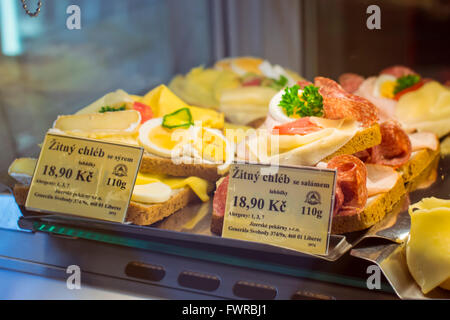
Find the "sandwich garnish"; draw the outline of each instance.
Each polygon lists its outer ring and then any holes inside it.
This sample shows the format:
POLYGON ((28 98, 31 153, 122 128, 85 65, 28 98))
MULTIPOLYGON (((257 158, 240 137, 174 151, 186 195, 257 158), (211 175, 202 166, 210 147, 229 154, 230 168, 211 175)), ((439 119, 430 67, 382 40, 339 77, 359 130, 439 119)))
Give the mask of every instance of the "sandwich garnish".
POLYGON ((263 76, 252 73, 247 73, 243 76, 242 81, 242 86, 245 87, 254 86, 269 87, 274 89, 278 91, 282 89, 288 85, 289 81, 289 80, 286 76, 282 75, 280 75, 278 79, 263 76))
POLYGON ((162 127, 169 129, 180 128, 189 128, 189 127, 194 125, 192 118, 192 115, 189 109, 190 108, 182 108, 175 111, 174 112, 163 116, 162 127))
POLYGON ((119 107, 103 106, 99 111, 99 113, 112 112, 122 111, 126 110, 126 107, 124 103, 123 105, 119 107))
POLYGON ((398 94, 398 93, 415 85, 420 82, 421 78, 420 75, 414 74, 409 74, 411 75, 406 75, 401 77, 397 79, 396 84, 394 90, 394 95, 398 94))
POLYGON ((313 85, 309 85, 304 87, 300 97, 299 92, 300 86, 296 84, 296 85, 285 89, 284 93, 280 102, 278 106, 282 107, 286 115, 290 117, 306 117, 310 116, 323 117, 323 97, 319 92, 319 88, 313 85))
POLYGON ((269 83, 269 87, 270 87, 278 91, 282 89, 287 85, 289 81, 288 78, 281 74, 278 80, 272 79, 271 83, 269 83))

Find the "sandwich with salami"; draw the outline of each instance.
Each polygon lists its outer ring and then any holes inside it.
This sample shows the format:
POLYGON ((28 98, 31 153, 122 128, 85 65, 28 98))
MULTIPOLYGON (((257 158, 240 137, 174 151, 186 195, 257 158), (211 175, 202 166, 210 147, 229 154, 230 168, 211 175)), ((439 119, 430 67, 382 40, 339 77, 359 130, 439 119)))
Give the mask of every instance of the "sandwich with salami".
MULTIPOLYGON (((364 162, 354 154, 374 149, 374 159, 380 157, 380 148, 383 133, 392 130, 391 125, 378 124, 377 108, 367 99, 349 93, 333 80, 318 76, 313 83, 303 81, 294 86, 281 91, 271 100, 267 117, 260 129, 268 131, 269 139, 275 139, 279 142, 277 150, 271 150, 263 154, 252 145, 253 140, 267 139, 267 135, 260 139, 257 134, 247 137, 237 150, 237 158, 246 160, 255 155, 258 162, 292 165, 314 166, 337 170, 337 178, 332 228, 332 233, 346 233, 366 229, 382 219, 399 201, 406 192, 401 174, 392 167, 378 162, 364 162)), ((211 229, 213 233, 221 234, 223 224, 229 176, 219 181, 214 197, 211 229)), ((401 158, 410 151, 409 139, 403 140, 401 136, 394 135, 399 141, 395 147, 402 151, 393 150, 389 159, 395 162, 394 158, 401 158)), ((384 153, 386 147, 381 146, 384 153)))
POLYGON ((434 80, 422 78, 419 74, 409 68, 402 66, 394 66, 382 70, 379 75, 365 79, 361 76, 349 73, 341 75, 339 79, 341 84, 347 91, 371 101, 377 107, 380 117, 380 121, 387 124, 382 125, 383 142, 378 147, 367 150, 357 155, 366 161, 374 163, 383 163, 397 169, 402 175, 410 191, 417 187, 416 182, 422 177, 427 175, 431 168, 436 167, 439 159, 439 138, 450 132, 448 124, 450 120, 450 89, 434 80))

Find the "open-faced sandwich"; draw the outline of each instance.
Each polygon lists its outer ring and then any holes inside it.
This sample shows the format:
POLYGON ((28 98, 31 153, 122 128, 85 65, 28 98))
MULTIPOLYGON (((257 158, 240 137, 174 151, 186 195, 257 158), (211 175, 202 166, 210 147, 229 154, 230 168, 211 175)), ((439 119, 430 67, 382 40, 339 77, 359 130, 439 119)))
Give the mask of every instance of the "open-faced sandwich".
MULTIPOLYGON (((165 86, 159 86, 142 97, 132 96, 120 90, 106 95, 74 115, 64 115, 57 118, 49 132, 54 133, 143 146, 145 150, 125 221, 140 225, 149 225, 166 217, 198 198, 203 201, 208 201, 215 182, 228 168, 234 157, 234 146, 227 142, 222 132, 224 116, 216 111, 187 105, 177 97, 165 86)), ((18 159, 10 166, 9 174, 19 182, 13 190, 18 205, 24 205, 36 162, 32 159, 18 159)))
POLYGON ((202 67, 193 68, 188 74, 175 76, 169 84, 169 88, 185 101, 193 105, 215 108, 223 112, 228 121, 237 124, 248 124, 266 115, 269 101, 278 91, 286 86, 290 86, 303 79, 296 73, 280 66, 270 64, 267 60, 251 57, 237 57, 220 60, 211 68, 206 69, 202 67))
POLYGON ((450 130, 450 88, 430 79, 422 79, 420 75, 407 67, 399 66, 393 66, 382 71, 376 76, 365 79, 360 75, 347 73, 340 76, 339 81, 347 91, 371 101, 378 109, 382 125, 383 140, 378 150, 368 150, 364 153, 358 154, 362 159, 395 167, 401 172, 404 180, 410 191, 417 187, 416 181, 438 163, 439 155, 439 137, 446 135, 450 130))
MULTIPOLYGON (((277 93, 270 102, 269 112, 261 128, 263 134, 254 133, 247 136, 237 148, 237 158, 255 161, 262 163, 315 166, 337 170, 337 178, 332 229, 332 233, 344 233, 366 229, 382 219, 399 201, 406 192, 401 174, 392 167, 378 163, 364 162, 354 155, 372 148, 378 151, 384 130, 378 123, 377 109, 370 101, 349 93, 333 80, 317 76, 314 83, 302 82, 277 93), (275 140, 277 148, 259 148, 272 144, 266 140, 275 140)), ((225 212, 226 198, 229 178, 226 177, 219 182, 213 201, 213 215, 211 229, 215 234, 221 234, 225 212)))

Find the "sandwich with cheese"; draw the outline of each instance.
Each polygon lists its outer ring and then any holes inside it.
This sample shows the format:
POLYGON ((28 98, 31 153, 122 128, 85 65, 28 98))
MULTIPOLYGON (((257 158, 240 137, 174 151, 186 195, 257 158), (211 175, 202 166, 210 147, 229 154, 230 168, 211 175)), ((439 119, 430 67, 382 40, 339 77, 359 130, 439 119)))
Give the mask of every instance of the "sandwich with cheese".
MULTIPOLYGON (((377 109, 370 101, 347 92, 333 80, 317 76, 314 83, 302 82, 277 93, 270 102, 269 113, 260 129, 267 134, 262 135, 254 134, 246 137, 237 148, 237 159, 251 160, 262 163, 313 166, 338 170, 332 228, 332 233, 346 233, 366 229, 381 220, 400 200, 406 192, 402 176, 393 167, 378 163, 365 163, 359 158, 353 155, 372 148, 378 148, 382 141, 382 135, 385 129, 381 130, 378 122, 377 109), (271 144, 266 140, 277 140, 277 148, 258 148, 271 144)), ((221 234, 223 224, 229 176, 219 181, 213 202, 213 214, 211 227, 212 233, 221 234)))
POLYGON ((448 124, 450 120, 450 88, 430 79, 424 79, 417 73, 409 68, 402 66, 394 66, 385 69, 377 76, 370 77, 366 79, 356 74, 347 73, 340 76, 339 81, 346 90, 370 101, 377 107, 381 122, 389 123, 384 126, 382 145, 376 150, 376 155, 370 160, 372 149, 360 155, 365 159, 395 167, 401 172, 409 191, 414 190, 417 186, 417 181, 431 168, 437 166, 439 155, 439 138, 450 132, 448 124), (393 125, 394 121, 397 125, 393 125))
POLYGON ((277 65, 273 65, 266 60, 253 57, 237 57, 220 60, 211 68, 206 69, 202 67, 193 68, 188 74, 174 76, 168 87, 189 104, 218 109, 224 113, 228 121, 237 124, 248 124, 266 115, 269 101, 278 91, 286 86, 290 86, 303 79, 294 72, 277 65))
MULTIPOLYGON (((120 90, 106 95, 77 113, 58 117, 49 132, 53 133, 142 146, 145 150, 128 210, 126 221, 141 225, 148 225, 156 222, 184 207, 190 202, 196 199, 207 201, 217 179, 226 171, 234 156, 234 146, 227 141, 221 130, 225 124, 223 115, 216 111, 187 105, 177 97, 164 85, 154 89, 144 96, 132 96, 120 90)), ((13 189, 18 205, 24 205, 36 162, 32 159, 18 159, 10 165, 9 174, 19 182, 13 189)))

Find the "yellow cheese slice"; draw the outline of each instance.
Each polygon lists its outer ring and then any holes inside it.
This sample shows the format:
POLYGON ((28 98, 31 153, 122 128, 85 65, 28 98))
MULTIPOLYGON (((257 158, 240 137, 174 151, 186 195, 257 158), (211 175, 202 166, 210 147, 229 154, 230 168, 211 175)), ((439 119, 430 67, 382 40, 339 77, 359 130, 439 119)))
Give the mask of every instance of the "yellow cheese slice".
POLYGON ((217 80, 221 74, 221 71, 213 69, 207 68, 209 69, 204 69, 201 65, 200 67, 196 67, 192 69, 191 70, 186 76, 186 80, 190 81, 194 83, 208 91, 211 92, 214 84, 217 80))
POLYGON ((170 177, 165 175, 161 175, 144 173, 139 173, 136 180, 136 185, 142 185, 149 184, 157 182, 161 182, 169 186, 173 189, 183 188, 187 186, 191 188, 198 197, 204 202, 209 200, 208 192, 212 189, 212 184, 206 180, 201 178, 192 176, 185 178, 170 177))
POLYGON ((142 103, 143 103, 151 107, 155 118, 160 117, 173 112, 181 108, 189 108, 191 112, 194 121, 202 121, 202 125, 208 127, 222 129, 224 124, 224 115, 214 110, 200 107, 190 106, 184 102, 172 92, 165 85, 161 85, 146 94, 142 99, 142 103))
POLYGON ((140 113, 134 110, 127 110, 123 111, 87 114, 80 114, 59 116, 54 123, 53 128, 57 130, 68 134, 93 138, 98 138, 111 135, 132 135, 136 133, 139 127, 141 120, 140 113))
POLYGON ((396 116, 404 124, 407 129, 416 129, 419 131, 428 131, 436 133, 440 137, 450 132, 450 127, 448 124, 450 121, 450 89, 435 81, 430 81, 417 90, 404 94, 399 100, 396 106, 395 111, 396 116))
POLYGON ((269 87, 255 86, 250 86, 246 87, 240 87, 222 90, 220 100, 219 110, 225 113, 229 121, 239 124, 247 124, 257 119, 266 117, 269 108, 269 104, 272 98, 277 92, 275 89, 269 87))
MULTIPOLYGON (((166 175, 142 173, 138 173, 136 180, 135 185, 147 185, 158 182, 163 183, 173 189, 179 189, 187 186, 191 188, 201 200, 205 202, 209 200, 208 192, 212 190, 213 186, 212 183, 198 177, 193 176, 185 178, 170 177, 166 175)), ((9 174, 19 182, 26 184, 30 183, 38 159, 26 158, 19 158, 14 160, 9 169, 9 174)), ((135 200, 138 201, 139 197, 135 197, 135 200)), ((141 199, 142 195, 140 195, 141 199)))
POLYGON ((190 80, 182 75, 178 75, 173 78, 169 84, 169 88, 179 97, 188 103, 194 105, 202 107, 217 109, 218 107, 218 101, 214 97, 211 90, 200 85, 190 80))
POLYGON ((292 165, 304 165, 309 166, 314 165, 346 144, 358 131, 358 127, 355 121, 330 120, 320 122, 324 129, 307 135, 269 135, 262 130, 245 141, 247 148, 242 148, 242 143, 237 148, 237 154, 238 158, 245 158, 244 152, 249 151, 250 161, 257 161, 265 163, 292 165))
POLYGON ((450 200, 439 199, 433 197, 426 198, 415 204, 410 206, 409 211, 411 218, 411 224, 410 237, 406 247, 406 252, 407 264, 411 274, 421 289, 424 295, 440 285, 446 287, 450 278, 450 200))
POLYGON ((30 184, 37 162, 37 159, 29 158, 18 158, 13 161, 8 170, 8 174, 17 181, 23 184, 30 184))
POLYGON ((143 96, 135 95, 130 95, 131 98, 136 102, 142 102, 143 96))

